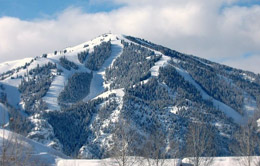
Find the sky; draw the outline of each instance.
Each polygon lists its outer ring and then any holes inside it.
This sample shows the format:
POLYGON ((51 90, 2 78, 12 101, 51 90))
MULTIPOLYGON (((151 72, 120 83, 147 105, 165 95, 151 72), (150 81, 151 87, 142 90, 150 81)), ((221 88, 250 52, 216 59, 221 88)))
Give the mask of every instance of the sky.
POLYGON ((194 55, 237 68, 260 73, 260 0, 154 0, 64 0, 60 1, 48 0, 0 0, 0 63, 23 58, 39 56, 43 54, 62 49, 66 47, 76 45, 94 38, 102 34, 109 32, 134 36, 146 39, 157 44, 163 45, 183 53, 194 55))

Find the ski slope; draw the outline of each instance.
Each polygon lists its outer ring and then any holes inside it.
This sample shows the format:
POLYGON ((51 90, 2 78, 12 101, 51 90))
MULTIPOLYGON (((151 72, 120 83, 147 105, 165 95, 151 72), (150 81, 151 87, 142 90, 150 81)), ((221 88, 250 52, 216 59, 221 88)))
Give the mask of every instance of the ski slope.
POLYGON ((100 70, 96 72, 93 72, 93 77, 91 81, 90 90, 90 92, 83 101, 87 101, 94 98, 104 92, 105 88, 109 86, 107 85, 105 85, 104 81, 105 73, 105 69, 109 67, 109 66, 113 64, 114 60, 121 55, 123 47, 122 43, 121 45, 121 40, 113 40, 115 41, 111 41, 112 47, 112 52, 110 56, 104 63, 100 70))
POLYGON ((184 79, 189 82, 194 86, 196 87, 196 88, 200 93, 203 99, 210 100, 212 101, 215 108, 219 109, 224 112, 227 116, 232 118, 236 123, 240 124, 244 124, 246 122, 243 116, 242 116, 236 111, 232 108, 225 104, 215 99, 207 94, 195 81, 189 74, 188 72, 178 67, 174 66, 175 68, 184 79))
POLYGON ((89 94, 82 101, 87 101, 94 98, 100 94, 105 91, 104 79, 105 69, 112 64, 115 58, 121 55, 123 45, 122 47, 121 41, 117 35, 109 34, 105 34, 107 35, 102 35, 97 38, 87 42, 81 44, 74 47, 66 47, 67 52, 60 51, 55 55, 52 53, 48 54, 48 58, 54 63, 56 63, 58 68, 64 70, 60 75, 56 75, 47 93, 44 97, 43 100, 47 103, 49 110, 60 110, 60 107, 58 103, 58 99, 59 95, 64 88, 69 78, 70 77, 77 72, 86 72, 90 73, 91 72, 85 65, 80 63, 78 59, 77 54, 83 51, 89 50, 89 52, 93 51, 95 46, 100 44, 105 41, 106 42, 111 41, 112 47, 112 53, 110 57, 105 61, 102 67, 99 71, 93 72, 93 77, 91 81, 90 90, 89 94), (64 56, 70 61, 76 64, 80 68, 77 70, 72 69, 71 72, 67 70, 60 65, 59 64, 59 59, 64 56))
POLYGON ((34 58, 26 58, 24 59, 16 60, 12 61, 8 61, 0 64, 0 74, 4 73, 5 72, 16 68, 24 65, 27 63, 28 63, 34 58))
POLYGON ((157 62, 155 64, 150 70, 151 74, 151 76, 158 77, 159 75, 159 71, 160 67, 163 67, 167 65, 169 60, 171 60, 171 58, 167 56, 163 55, 162 55, 161 59, 157 62))

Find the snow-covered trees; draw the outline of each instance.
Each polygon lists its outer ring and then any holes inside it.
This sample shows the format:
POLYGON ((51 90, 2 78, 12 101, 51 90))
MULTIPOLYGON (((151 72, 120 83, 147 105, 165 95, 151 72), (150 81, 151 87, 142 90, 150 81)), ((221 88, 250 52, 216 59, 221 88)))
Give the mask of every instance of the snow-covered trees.
POLYGON ((47 93, 54 77, 51 71, 52 69, 56 69, 56 65, 52 63, 49 63, 41 67, 37 66, 36 68, 29 71, 28 72, 27 78, 24 78, 18 88, 21 93, 21 97, 23 101, 25 104, 25 111, 30 114, 34 113, 38 111, 46 109, 44 102, 42 101, 42 97, 47 93))
POLYGON ((75 62, 70 61, 64 56, 60 58, 60 62, 61 66, 68 70, 72 70, 70 69, 72 68, 76 70, 78 70, 78 68, 77 64, 73 63, 75 62))
POLYGON ((61 105, 64 103, 74 103, 79 101, 85 97, 86 97, 89 92, 89 90, 91 82, 93 75, 92 73, 82 72, 80 73, 76 73, 70 77, 67 84, 64 89, 60 94, 58 98, 59 104, 61 105))
POLYGON ((99 45, 94 47, 94 51, 90 53, 86 56, 88 56, 85 66, 86 64, 86 67, 92 70, 96 71, 100 69, 105 61, 111 54, 112 50, 111 47, 111 43, 110 41, 108 42, 103 42, 99 45))
POLYGON ((151 73, 149 72, 150 68, 162 57, 160 56, 155 54, 154 52, 140 46, 123 42, 124 47, 123 52, 120 56, 116 59, 111 67, 106 69, 106 80, 108 81, 112 81, 111 87, 112 89, 117 88, 122 88, 129 87, 149 77, 151 73))
POLYGON ((78 58, 79 62, 83 64, 84 63, 86 59, 89 54, 89 50, 85 51, 84 51, 77 54, 78 56, 78 58))
MULTIPOLYGON (((59 140, 62 145, 63 151, 66 155, 72 156, 74 157, 78 155, 79 150, 88 139, 92 137, 92 132, 89 128, 90 123, 93 117, 98 110, 97 106, 104 101, 101 98, 85 103, 80 102, 68 107, 61 108, 61 111, 55 111, 46 113, 44 117, 48 119, 48 123, 52 125, 54 131, 55 137, 59 140)), ((98 152, 97 148, 96 149, 98 152)))

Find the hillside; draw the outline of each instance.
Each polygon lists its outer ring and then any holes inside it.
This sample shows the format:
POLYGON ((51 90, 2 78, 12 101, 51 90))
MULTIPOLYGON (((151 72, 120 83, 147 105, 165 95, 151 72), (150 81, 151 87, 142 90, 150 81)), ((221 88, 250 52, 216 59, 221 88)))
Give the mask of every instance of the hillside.
POLYGON ((60 152, 56 151, 53 149, 42 145, 36 142, 26 138, 18 134, 11 132, 7 130, 0 129, 0 142, 1 146, 0 148, 1 164, 6 165, 8 164, 5 163, 9 163, 8 165, 19 165, 34 166, 38 165, 47 166, 56 165, 56 160, 59 159, 69 159, 65 155, 60 152), (3 149, 7 149, 5 153, 7 157, 5 158, 5 162, 3 163, 2 157, 3 153, 3 149))
MULTIPOLYGON (((73 47, 69 47, 36 57, 0 64, 0 89, 1 115, 6 109, 10 117, 19 118, 23 133, 28 138, 60 151, 69 156, 84 158, 102 158, 109 157, 117 125, 123 121, 127 122, 129 130, 134 131, 135 140, 127 146, 134 151, 136 156, 142 154, 142 147, 149 138, 156 133, 160 132, 166 142, 178 141, 181 151, 185 149, 185 139, 190 123, 201 123, 207 126, 211 126, 214 134, 217 156, 233 155, 228 146, 234 138, 233 133, 238 130, 239 126, 247 123, 248 118, 252 117, 259 112, 260 104, 260 75, 251 72, 233 68, 190 55, 184 54, 139 38, 124 35, 104 34, 92 40, 73 47)), ((11 121, 7 127, 13 129, 11 121)), ((162 147, 167 151, 169 144, 162 147)), ((173 155, 169 151, 168 156, 173 155)))

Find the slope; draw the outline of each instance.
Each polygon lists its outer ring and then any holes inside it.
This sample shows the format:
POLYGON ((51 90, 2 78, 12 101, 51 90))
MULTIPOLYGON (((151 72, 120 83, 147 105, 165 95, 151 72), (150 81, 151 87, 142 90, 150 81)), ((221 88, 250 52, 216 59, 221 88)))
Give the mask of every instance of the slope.
POLYGON ((3 149, 7 148, 6 149, 6 160, 9 164, 13 163, 14 165, 14 162, 27 165, 56 165, 56 160, 59 159, 69 159, 65 155, 59 152, 33 141, 22 136, 4 129, 0 129, 0 142, 1 146, 0 151, 0 156, 2 155, 3 149), (16 159, 14 160, 9 160, 9 156, 11 156, 16 159))

